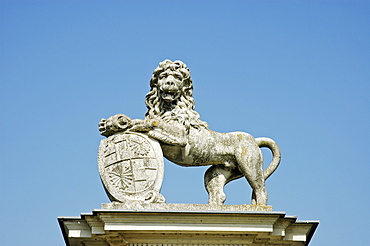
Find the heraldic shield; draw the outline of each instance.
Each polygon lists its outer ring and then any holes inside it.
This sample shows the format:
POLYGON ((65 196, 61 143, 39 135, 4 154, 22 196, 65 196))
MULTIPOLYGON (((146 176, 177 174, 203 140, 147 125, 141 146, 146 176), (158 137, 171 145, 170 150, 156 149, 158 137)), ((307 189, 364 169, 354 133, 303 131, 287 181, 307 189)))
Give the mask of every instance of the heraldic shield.
POLYGON ((165 202, 164 196, 159 193, 162 185, 164 170, 164 165, 163 154, 159 143, 155 140, 150 138, 146 135, 141 133, 125 131, 115 134, 101 141, 98 154, 98 164, 101 179, 108 196, 112 202, 121 202, 140 201, 145 203, 160 202, 165 202))

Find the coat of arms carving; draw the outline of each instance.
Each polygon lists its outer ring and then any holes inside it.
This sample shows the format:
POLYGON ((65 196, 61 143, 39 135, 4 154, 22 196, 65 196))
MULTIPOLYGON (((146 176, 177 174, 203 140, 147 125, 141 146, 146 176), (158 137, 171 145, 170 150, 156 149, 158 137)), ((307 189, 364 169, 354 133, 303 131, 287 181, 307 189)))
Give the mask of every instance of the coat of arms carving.
POLYGON ((163 178, 163 156, 161 148, 158 142, 141 133, 133 132, 119 132, 101 141, 98 156, 98 160, 100 176, 108 195, 112 201, 124 202, 128 201, 157 202, 165 202, 164 197, 159 193, 163 178))

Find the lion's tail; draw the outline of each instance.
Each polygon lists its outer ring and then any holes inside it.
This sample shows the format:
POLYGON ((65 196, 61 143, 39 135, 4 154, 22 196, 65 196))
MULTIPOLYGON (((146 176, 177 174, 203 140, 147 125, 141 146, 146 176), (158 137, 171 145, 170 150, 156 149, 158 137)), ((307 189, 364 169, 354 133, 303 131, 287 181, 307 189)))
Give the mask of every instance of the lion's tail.
POLYGON ((259 147, 266 147, 270 149, 272 153, 273 157, 271 162, 270 164, 264 172, 264 176, 265 180, 276 170, 280 163, 281 157, 280 150, 276 142, 269 138, 265 137, 260 137, 255 139, 259 147))

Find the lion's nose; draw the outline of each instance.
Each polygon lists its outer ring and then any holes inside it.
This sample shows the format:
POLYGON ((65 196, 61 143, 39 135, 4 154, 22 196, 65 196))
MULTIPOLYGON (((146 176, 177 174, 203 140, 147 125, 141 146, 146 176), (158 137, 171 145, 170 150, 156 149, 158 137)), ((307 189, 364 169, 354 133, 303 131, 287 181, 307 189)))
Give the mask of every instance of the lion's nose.
POLYGON ((173 86, 175 82, 174 81, 173 77, 169 77, 166 81, 165 84, 168 86, 173 86))

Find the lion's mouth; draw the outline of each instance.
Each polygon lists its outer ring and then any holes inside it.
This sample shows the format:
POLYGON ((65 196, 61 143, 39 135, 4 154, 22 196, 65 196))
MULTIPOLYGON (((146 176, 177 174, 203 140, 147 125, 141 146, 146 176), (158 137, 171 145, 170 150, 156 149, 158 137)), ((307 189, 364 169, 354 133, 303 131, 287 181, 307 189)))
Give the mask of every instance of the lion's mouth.
POLYGON ((161 91, 161 97, 164 101, 171 102, 179 98, 180 94, 179 92, 175 91, 161 91))

